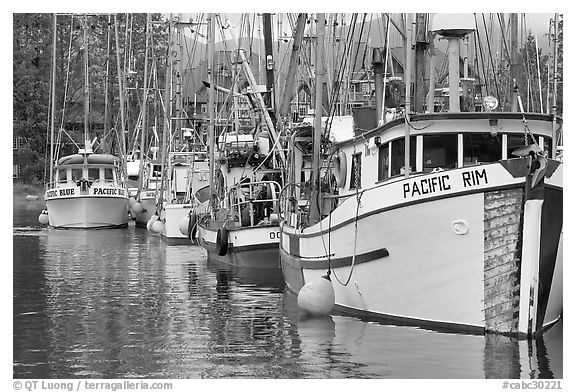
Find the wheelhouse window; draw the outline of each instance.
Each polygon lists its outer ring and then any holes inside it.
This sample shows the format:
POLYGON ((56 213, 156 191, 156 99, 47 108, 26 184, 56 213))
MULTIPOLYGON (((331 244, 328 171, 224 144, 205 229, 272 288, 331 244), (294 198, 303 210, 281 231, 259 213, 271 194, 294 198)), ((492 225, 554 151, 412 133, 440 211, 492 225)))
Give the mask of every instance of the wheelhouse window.
MULTIPOLYGON (((393 176, 403 174, 405 173, 404 166, 405 162, 404 153, 405 147, 405 143, 404 138, 400 138, 392 141, 392 146, 391 161, 392 169, 391 175, 393 176)), ((416 169, 416 136, 410 136, 410 156, 409 161, 410 167, 409 171, 413 173, 416 169)))
POLYGON ((378 154, 378 181, 384 180, 388 178, 388 171, 390 159, 389 154, 389 147, 388 143, 380 146, 378 154))
POLYGON ((484 134, 465 134, 463 136, 464 149, 463 153, 464 162, 464 166, 473 165, 479 163, 483 163, 496 162, 502 158, 502 142, 501 135, 492 136, 488 133, 484 134))
POLYGON ((107 181, 113 181, 114 179, 113 173, 113 169, 111 168, 104 168, 104 179, 107 181))
POLYGON ((361 187, 361 153, 357 153, 352 156, 351 178, 350 185, 350 189, 362 188, 361 187))
POLYGON ((551 158, 552 152, 552 138, 546 137, 544 137, 544 149, 546 150, 548 159, 549 158, 551 158))
POLYGON ((61 183, 65 183, 67 182, 67 178, 66 169, 62 169, 58 170, 58 182, 61 183))
POLYGON ((91 180, 98 180, 99 178, 99 169, 97 168, 89 168, 88 171, 88 178, 91 180))
POLYGON ((72 181, 74 181, 75 182, 83 178, 83 172, 82 168, 73 168, 71 169, 72 181))
MULTIPOLYGON (((507 139, 507 158, 514 158, 518 157, 512 154, 514 150, 521 148, 525 146, 525 138, 524 134, 508 134, 507 139)), ((547 157, 550 158, 552 150, 552 138, 548 137, 544 137, 544 145, 543 147, 547 154, 547 157)), ((530 137, 528 137, 529 143, 533 143, 530 137)), ((539 137, 535 136, 535 137, 538 142, 539 137)))
POLYGON ((423 172, 430 172, 436 168, 440 168, 447 169, 456 168, 458 164, 458 134, 445 134, 441 135, 423 135, 423 172))

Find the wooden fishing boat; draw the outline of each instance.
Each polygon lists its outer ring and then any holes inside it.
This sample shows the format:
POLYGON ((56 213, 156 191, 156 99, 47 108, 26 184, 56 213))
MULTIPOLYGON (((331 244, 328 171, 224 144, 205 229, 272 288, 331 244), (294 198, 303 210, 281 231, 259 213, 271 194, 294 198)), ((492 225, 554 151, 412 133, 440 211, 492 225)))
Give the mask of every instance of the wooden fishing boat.
POLYGON ((239 268, 280 270, 278 248, 279 234, 279 221, 276 213, 278 198, 280 191, 280 184, 274 181, 247 181, 236 185, 226 194, 229 199, 228 208, 221 208, 213 219, 208 213, 200 217, 198 223, 198 234, 200 245, 206 249, 210 258, 214 258, 239 268))
MULTIPOLYGON (((350 129, 348 136, 336 141, 325 156, 322 175, 317 174, 316 197, 314 193, 314 176, 308 183, 287 185, 281 206, 280 251, 283 272, 288 289, 297 294, 304 310, 315 312, 332 311, 369 318, 383 319, 423 326, 479 333, 490 332, 529 336, 545 330, 562 316, 563 162, 554 154, 557 132, 562 122, 554 115, 513 112, 455 112, 411 114, 367 131, 350 129), (300 191, 312 187, 312 193, 300 191)), ((309 137, 300 145, 294 142, 291 153, 298 155, 313 138, 309 137)), ((304 158, 292 160, 300 164, 290 178, 299 178, 304 158)), ((490 98, 485 105, 488 110, 495 110, 490 98)), ((451 93, 458 100, 458 90, 451 88, 451 93)))
MULTIPOLYGON (((278 253, 279 223, 277 212, 277 205, 284 174, 282 170, 286 160, 277 132, 263 97, 259 90, 243 50, 238 50, 236 54, 238 62, 241 66, 251 90, 248 101, 253 103, 255 112, 259 112, 263 119, 261 129, 254 129, 250 132, 223 132, 218 138, 214 137, 214 117, 210 118, 209 137, 211 167, 210 184, 211 196, 206 214, 191 217, 197 224, 199 243, 207 251, 209 259, 216 259, 237 268, 250 269, 267 269, 281 273, 278 253)), ((213 95, 216 87, 211 80, 208 84, 210 96, 208 112, 212 115, 213 95)), ((264 24, 270 28, 270 14, 264 14, 264 24)), ((213 61, 213 42, 211 42, 209 60, 213 61)), ((273 74, 269 71, 267 77, 269 83, 273 82, 273 74)))
MULTIPOLYGON (((362 136, 370 141, 366 150, 360 136, 339 144, 337 154, 341 167, 336 173, 341 193, 337 199, 326 197, 324 203, 338 202, 338 206, 316 224, 307 227, 300 217, 298 208, 286 213, 281 229, 281 260, 287 287, 296 294, 307 283, 330 272, 335 292, 336 310, 359 315, 370 315, 499 332, 525 332, 539 330, 557 320, 562 311, 562 228, 563 166, 561 162, 532 154, 519 158, 510 155, 525 138, 523 116, 515 113, 452 113, 413 116, 411 122, 416 154, 412 158, 413 171, 407 179, 402 173, 403 166, 394 150, 403 151, 404 120, 397 120, 362 136), (490 136, 490 124, 497 121, 501 130, 497 136, 490 136)), ((542 148, 551 143, 552 116, 525 115, 531 134, 542 148)))

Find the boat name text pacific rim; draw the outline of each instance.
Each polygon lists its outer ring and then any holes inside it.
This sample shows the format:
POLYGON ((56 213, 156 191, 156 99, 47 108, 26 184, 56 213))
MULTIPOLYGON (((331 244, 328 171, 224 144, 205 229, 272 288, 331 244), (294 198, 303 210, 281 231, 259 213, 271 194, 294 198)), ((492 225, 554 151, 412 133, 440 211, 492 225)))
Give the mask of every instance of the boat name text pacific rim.
MULTIPOLYGON (((409 182, 403 184, 403 195, 404 199, 411 197, 424 195, 443 191, 451 189, 451 178, 450 174, 444 174, 438 176, 425 178, 420 180, 409 182)), ((488 184, 486 169, 480 170, 473 170, 460 173, 463 187, 467 188, 483 184, 488 184)))

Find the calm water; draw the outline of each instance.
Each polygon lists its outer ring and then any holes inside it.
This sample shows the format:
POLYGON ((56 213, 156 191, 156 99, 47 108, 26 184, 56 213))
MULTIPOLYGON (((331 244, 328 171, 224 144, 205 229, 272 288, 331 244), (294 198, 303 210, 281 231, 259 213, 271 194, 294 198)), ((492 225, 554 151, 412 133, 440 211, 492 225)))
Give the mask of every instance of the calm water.
POLYGON ((13 378, 382 378, 405 379, 434 378, 563 378, 563 324, 559 323, 535 341, 529 342, 498 336, 479 336, 441 333, 422 329, 364 322, 356 318, 337 316, 305 320, 299 315, 295 297, 284 293, 283 276, 251 276, 208 262, 202 248, 190 245, 169 246, 159 237, 132 226, 126 229, 81 231, 41 229, 36 221, 43 204, 36 202, 14 203, 13 220, 13 378))

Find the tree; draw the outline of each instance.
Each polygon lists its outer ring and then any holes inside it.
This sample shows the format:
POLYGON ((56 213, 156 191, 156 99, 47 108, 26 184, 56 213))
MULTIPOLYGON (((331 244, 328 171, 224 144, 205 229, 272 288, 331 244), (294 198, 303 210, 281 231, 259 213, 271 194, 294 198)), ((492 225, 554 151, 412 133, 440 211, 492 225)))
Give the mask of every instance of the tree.
MULTIPOLYGON (((92 130, 101 138, 107 134, 116 141, 115 134, 103 129, 105 92, 108 83, 110 114, 112 127, 118 126, 119 108, 119 97, 113 17, 110 24, 108 14, 93 15, 59 15, 56 36, 56 131, 62 126, 77 144, 83 143, 84 49, 88 48, 89 60, 90 90, 92 130), (84 42, 84 23, 87 28, 88 43, 84 42), (110 39, 111 47, 108 51, 108 34, 112 34, 110 39), (105 75, 108 67, 109 78, 105 75)), ((48 166, 46 149, 48 137, 52 64, 53 14, 13 14, 13 135, 20 137, 23 143, 20 152, 28 164, 21 177, 26 181, 44 179, 44 168, 48 166)), ((130 62, 131 70, 131 82, 138 86, 142 86, 144 59, 146 14, 122 14, 117 16, 118 22, 121 69, 130 62)), ((134 125, 140 111, 141 91, 132 90, 127 101, 128 124, 134 125)), ((165 54, 166 44, 165 26, 161 23, 153 24, 154 33, 154 53, 165 54)), ((62 153, 75 153, 75 145, 64 134, 62 142, 62 153)), ((152 21, 163 21, 162 14, 152 14, 152 21)), ((159 76, 165 72, 159 69, 159 76)))

